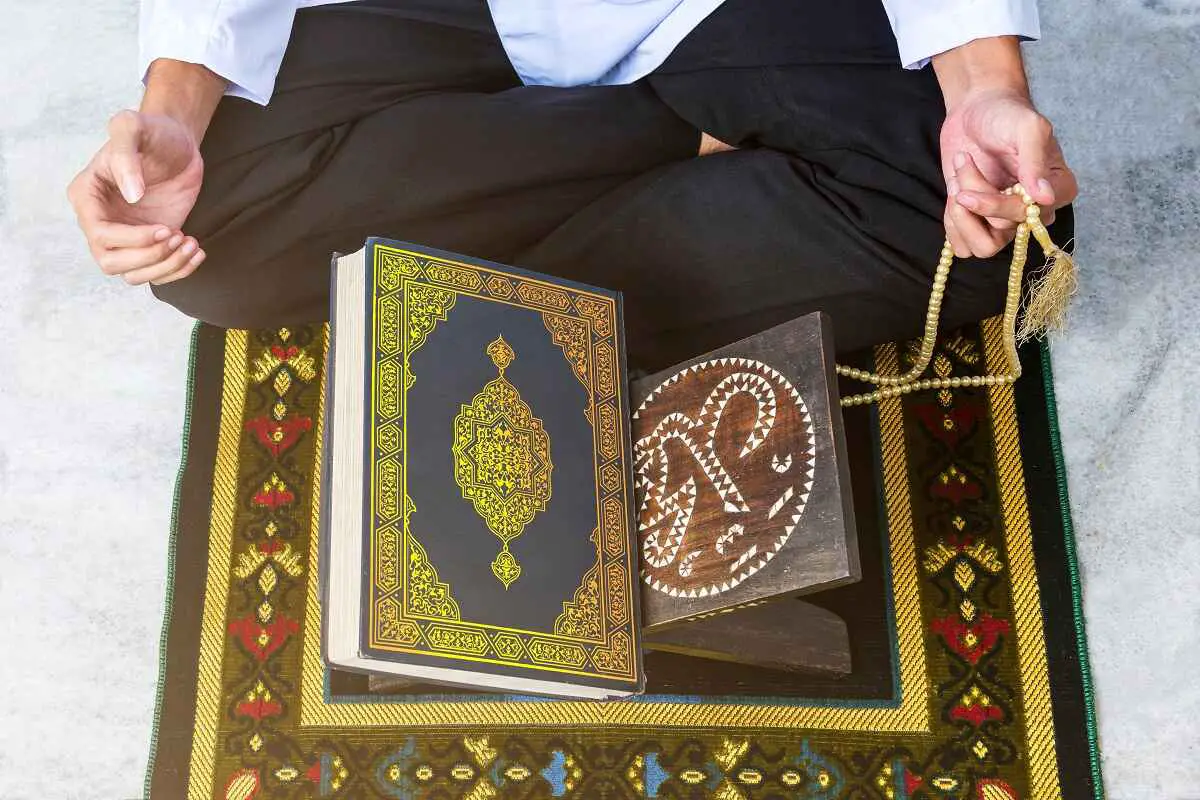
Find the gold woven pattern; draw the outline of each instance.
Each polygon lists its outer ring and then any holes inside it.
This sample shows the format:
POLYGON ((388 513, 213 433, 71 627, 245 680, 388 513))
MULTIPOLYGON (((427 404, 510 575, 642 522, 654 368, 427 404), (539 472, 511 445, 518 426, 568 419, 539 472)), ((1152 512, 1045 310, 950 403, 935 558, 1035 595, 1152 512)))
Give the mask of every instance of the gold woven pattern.
MULTIPOLYGON (((1032 537, 1017 426, 1013 387, 1009 384, 993 385, 989 390, 994 429, 995 453, 1009 564, 1013 576, 1013 602, 1024 705, 1024 712, 1031 780, 1034 790, 1033 800, 1056 800, 1061 797, 1055 748, 1055 737, 1039 587, 1036 578, 1032 537), (1030 576, 1021 581, 1018 576, 1030 576)), ((993 318, 984 323, 985 354, 990 369, 998 369, 1007 361, 1004 332, 999 321, 993 318)))

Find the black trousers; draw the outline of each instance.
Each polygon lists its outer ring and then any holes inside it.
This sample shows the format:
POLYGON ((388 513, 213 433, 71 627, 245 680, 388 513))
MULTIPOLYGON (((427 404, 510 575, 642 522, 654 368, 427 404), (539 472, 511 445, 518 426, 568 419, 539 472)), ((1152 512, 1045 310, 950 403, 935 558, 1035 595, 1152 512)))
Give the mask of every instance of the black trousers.
MULTIPOLYGON (((327 318, 330 254, 358 249, 367 235, 385 235, 512 264, 624 291, 630 362, 654 370, 815 309, 831 314, 839 352, 919 333, 941 241, 944 192, 936 141, 945 110, 932 72, 902 70, 880 0, 800 1, 729 0, 700 25, 656 73, 628 87, 524 87, 510 66, 483 0, 371 0, 299 11, 272 102, 265 108, 230 97, 221 102, 203 146, 206 172, 203 191, 186 225, 208 251, 206 263, 188 279, 154 288, 155 295, 194 317, 227 327, 267 327, 327 318), (702 130, 741 148, 735 152, 695 158, 702 130)), ((983 318, 1001 309, 1009 253, 966 263, 953 271, 942 317, 949 326, 983 318)), ((1070 226, 1070 213, 1060 213, 1056 237, 1070 226)))

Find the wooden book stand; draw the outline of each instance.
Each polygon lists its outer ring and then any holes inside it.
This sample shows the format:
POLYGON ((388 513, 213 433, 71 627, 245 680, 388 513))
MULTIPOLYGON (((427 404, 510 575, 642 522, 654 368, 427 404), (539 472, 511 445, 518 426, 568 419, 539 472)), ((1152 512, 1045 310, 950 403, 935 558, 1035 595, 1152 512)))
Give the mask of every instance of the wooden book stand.
POLYGON ((635 487, 638 493, 644 639, 647 648, 778 668, 849 672, 849 648, 845 624, 832 613, 794 598, 859 580, 860 574, 848 469, 828 319, 815 312, 632 383, 635 487))

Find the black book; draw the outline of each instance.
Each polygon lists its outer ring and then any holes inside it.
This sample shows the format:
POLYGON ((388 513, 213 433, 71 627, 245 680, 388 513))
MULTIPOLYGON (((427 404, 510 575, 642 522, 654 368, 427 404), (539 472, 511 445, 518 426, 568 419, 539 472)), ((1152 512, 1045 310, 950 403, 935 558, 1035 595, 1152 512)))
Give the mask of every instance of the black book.
POLYGON ((338 668, 404 676, 414 680, 505 691, 591 698, 636 694, 643 689, 628 404, 620 294, 402 242, 372 238, 358 253, 335 259, 327 408, 323 543, 325 655, 338 668))

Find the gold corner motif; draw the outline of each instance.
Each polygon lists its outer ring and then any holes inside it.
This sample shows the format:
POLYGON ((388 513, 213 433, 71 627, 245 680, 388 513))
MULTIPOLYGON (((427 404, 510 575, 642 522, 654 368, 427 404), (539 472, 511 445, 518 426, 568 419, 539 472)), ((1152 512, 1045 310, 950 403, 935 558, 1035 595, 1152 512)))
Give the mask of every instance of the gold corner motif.
POLYGON ((596 641, 603 641, 603 627, 601 609, 601 584, 597 569, 594 565, 585 575, 581 584, 576 590, 572 600, 562 603, 563 612, 556 618, 553 628, 555 634, 561 636, 596 641))
POLYGON ((545 326, 551 335, 551 340, 562 349, 577 378, 587 390, 591 388, 590 365, 590 337, 587 320, 544 311, 541 315, 545 326))
POLYGON ((407 352, 410 354, 424 345, 437 322, 446 320, 449 312, 455 304, 456 294, 452 291, 418 283, 410 283, 406 288, 406 300, 408 307, 408 320, 409 324, 407 352))
POLYGON ((406 598, 410 611, 421 616, 449 620, 458 620, 462 617, 459 606, 452 596, 448 583, 442 582, 435 567, 431 563, 425 550, 410 532, 407 538, 408 553, 407 558, 407 589, 406 598))

